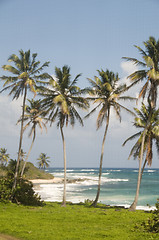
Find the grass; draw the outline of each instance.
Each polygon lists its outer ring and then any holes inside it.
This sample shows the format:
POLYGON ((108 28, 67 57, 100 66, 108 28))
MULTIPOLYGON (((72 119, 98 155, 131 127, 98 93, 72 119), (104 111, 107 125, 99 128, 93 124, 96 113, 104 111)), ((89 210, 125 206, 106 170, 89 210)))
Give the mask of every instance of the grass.
MULTIPOLYGON (((23 177, 29 180, 32 179, 52 179, 54 178, 52 174, 49 173, 44 171, 45 170, 39 169, 32 164, 31 162, 27 162, 26 165, 26 169, 24 173, 23 177)), ((0 177, 2 176, 6 176, 7 172, 7 167, 5 171, 5 167, 2 168, 0 165, 0 177)), ((23 162, 21 162, 20 166, 22 169, 23 162)))
POLYGON ((136 240, 159 239, 159 234, 146 233, 142 228, 138 227, 142 221, 147 219, 152 214, 141 211, 131 212, 125 209, 117 208, 108 208, 101 204, 97 209, 83 204, 68 204, 67 207, 61 207, 59 203, 48 203, 43 207, 28 207, 20 205, 20 206, 13 204, 4 204, 0 203, 0 233, 6 234, 19 238, 17 239, 34 240, 98 240, 102 239, 117 240, 136 240))

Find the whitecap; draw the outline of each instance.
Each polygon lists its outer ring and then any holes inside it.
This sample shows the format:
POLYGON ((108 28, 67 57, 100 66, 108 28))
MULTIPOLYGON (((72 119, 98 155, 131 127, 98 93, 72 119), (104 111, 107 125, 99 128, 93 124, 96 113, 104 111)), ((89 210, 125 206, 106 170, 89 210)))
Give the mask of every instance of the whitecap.
POLYGON ((104 179, 103 182, 128 182, 130 180, 128 179, 112 179, 106 178, 108 179, 104 179))
POLYGON ((88 172, 92 171, 92 172, 96 170, 94 169, 81 169, 81 171, 88 172))
POLYGON ((152 173, 157 171, 156 170, 147 170, 148 173, 152 173))
POLYGON ((107 171, 114 172, 121 172, 121 170, 118 170, 112 169, 107 171))

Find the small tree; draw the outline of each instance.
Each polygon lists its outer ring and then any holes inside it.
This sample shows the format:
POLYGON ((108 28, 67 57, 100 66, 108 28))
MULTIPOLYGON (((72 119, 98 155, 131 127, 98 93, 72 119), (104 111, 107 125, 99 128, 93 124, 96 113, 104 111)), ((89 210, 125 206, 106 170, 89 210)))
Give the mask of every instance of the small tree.
POLYGON ((0 148, 0 162, 2 166, 6 165, 8 163, 9 159, 9 154, 7 154, 7 149, 5 148, 0 148))
POLYGON ((135 144, 132 148, 129 157, 129 159, 132 155, 135 159, 138 158, 139 160, 139 170, 137 186, 136 193, 134 201, 130 207, 130 210, 135 210, 138 201, 140 185, 143 171, 146 164, 147 162, 150 167, 152 163, 153 154, 152 149, 154 140, 156 145, 156 146, 158 154, 159 154, 159 109, 152 108, 150 102, 147 107, 142 103, 142 104, 141 110, 135 108, 136 116, 134 120, 134 126, 139 129, 141 130, 139 131, 127 139, 123 144, 123 146, 130 140, 132 140, 136 138, 138 138, 138 139, 135 144), (145 155, 145 161, 143 166, 143 170, 141 171, 143 157, 145 153, 146 157, 145 155))
MULTIPOLYGON (((24 131, 29 127, 31 126, 31 129, 29 133, 29 137, 33 136, 32 139, 32 141, 28 152, 23 165, 21 173, 21 177, 22 177, 26 166, 26 164, 32 149, 36 136, 36 130, 38 126, 41 130, 41 132, 42 134, 43 126, 47 132, 46 124, 43 121, 43 119, 41 107, 40 100, 36 100, 32 99, 27 101, 29 102, 29 105, 26 105, 25 110, 24 118, 24 122, 26 122, 26 125, 24 127, 24 131)), ((21 119, 17 122, 19 122, 23 119, 21 119)))
POLYGON ((45 153, 41 153, 38 159, 36 160, 38 160, 38 164, 39 168, 44 169, 47 167, 49 167, 49 162, 51 161, 47 160, 51 158, 49 157, 47 157, 45 153))

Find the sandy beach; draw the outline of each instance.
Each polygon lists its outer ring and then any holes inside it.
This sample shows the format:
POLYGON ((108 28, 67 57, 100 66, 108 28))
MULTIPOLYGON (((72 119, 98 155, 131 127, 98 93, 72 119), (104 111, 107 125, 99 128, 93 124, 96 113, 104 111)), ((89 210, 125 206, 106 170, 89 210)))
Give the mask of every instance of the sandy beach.
POLYGON ((51 183, 49 184, 56 183, 54 184, 61 183, 63 182, 63 178, 54 177, 53 179, 37 179, 29 180, 34 184, 48 184, 51 183))

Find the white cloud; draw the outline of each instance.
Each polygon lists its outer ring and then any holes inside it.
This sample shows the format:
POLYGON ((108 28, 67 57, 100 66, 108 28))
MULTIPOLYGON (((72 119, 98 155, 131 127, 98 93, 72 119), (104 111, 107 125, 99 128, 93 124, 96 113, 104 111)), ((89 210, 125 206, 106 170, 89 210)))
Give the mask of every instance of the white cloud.
POLYGON ((121 62, 121 67, 123 71, 123 73, 127 75, 127 76, 138 70, 138 67, 132 63, 130 62, 121 62))
POLYGON ((0 98, 0 110, 1 114, 0 119, 0 128, 1 136, 11 136, 18 135, 19 133, 19 126, 16 125, 17 121, 20 117, 21 116, 21 112, 22 98, 20 98, 17 100, 11 101, 11 99, 7 96, 1 95, 0 98))
MULTIPOLYGON (((128 76, 138 70, 139 70, 137 66, 130 62, 121 62, 121 66, 123 73, 123 77, 121 78, 121 82, 126 84, 129 85, 131 84, 131 82, 128 78, 128 76)), ((128 89, 127 95, 138 98, 139 92, 140 91, 142 86, 140 82, 139 84, 138 84, 134 86, 129 90, 128 89)))

